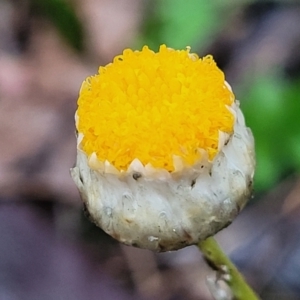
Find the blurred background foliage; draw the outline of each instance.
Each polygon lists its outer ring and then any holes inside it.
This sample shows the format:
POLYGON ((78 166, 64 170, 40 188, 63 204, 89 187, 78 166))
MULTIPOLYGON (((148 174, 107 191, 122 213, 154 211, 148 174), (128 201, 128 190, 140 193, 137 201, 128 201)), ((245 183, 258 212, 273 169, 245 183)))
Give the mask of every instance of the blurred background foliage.
POLYGON ((2 140, 0 162, 0 237, 0 299, 99 299, 99 294, 104 299, 211 299, 205 287, 206 265, 200 261, 197 249, 190 247, 175 253, 157 255, 141 250, 124 247, 110 238, 83 217, 81 203, 68 171, 75 161, 74 114, 80 84, 85 77, 96 72, 99 65, 106 64, 126 47, 140 49, 145 43, 155 50, 163 43, 175 48, 190 46, 200 56, 212 54, 240 101, 248 125, 253 131, 256 143, 257 165, 255 180, 255 198, 252 206, 248 206, 232 225, 217 236, 263 299, 300 299, 299 283, 300 265, 299 243, 300 239, 299 223, 300 121, 300 1, 218 0, 84 0, 0 0, 0 133, 2 140), (111 277, 119 284, 117 288, 111 288, 111 277))
POLYGON ((214 34, 222 25, 223 20, 220 18, 224 4, 220 1, 199 1, 195 0, 189 1, 179 0, 175 1, 169 0, 157 0, 153 1, 148 1, 147 5, 148 5, 147 9, 149 12, 144 21, 140 38, 137 43, 138 48, 145 44, 156 51, 159 45, 164 44, 177 49, 185 48, 188 45, 194 48, 200 45, 205 45, 214 34), (201 12, 201 17, 199 17, 199 12, 201 12), (206 28, 210 30, 202 30, 206 28))
POLYGON ((46 18, 53 23, 56 28, 66 40, 74 49, 78 51, 82 51, 84 42, 83 35, 83 28, 79 19, 74 9, 70 3, 64 0, 30 0, 29 5, 29 9, 32 15, 38 16, 42 18, 46 18))
POLYGON ((244 96, 244 101, 242 105, 247 123, 253 131, 256 142, 257 168, 256 175, 256 186, 259 191, 269 189, 286 176, 295 172, 299 173, 300 169, 300 118, 299 120, 300 104, 299 97, 300 89, 299 80, 288 81, 282 78, 280 72, 277 77, 272 74, 270 76, 262 78, 257 78, 249 90, 244 96))

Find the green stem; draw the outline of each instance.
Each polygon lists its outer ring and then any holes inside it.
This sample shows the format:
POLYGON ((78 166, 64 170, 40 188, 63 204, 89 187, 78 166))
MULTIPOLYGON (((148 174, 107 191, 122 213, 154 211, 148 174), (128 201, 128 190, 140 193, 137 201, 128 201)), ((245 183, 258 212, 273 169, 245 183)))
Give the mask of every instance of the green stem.
POLYGON ((256 294, 247 283, 235 266, 226 255, 222 250, 219 245, 213 237, 210 237, 205 240, 199 242, 198 247, 202 252, 204 256, 211 266, 222 274, 227 276, 223 276, 223 280, 227 283, 231 290, 233 296, 235 300, 258 300, 259 298, 256 294))

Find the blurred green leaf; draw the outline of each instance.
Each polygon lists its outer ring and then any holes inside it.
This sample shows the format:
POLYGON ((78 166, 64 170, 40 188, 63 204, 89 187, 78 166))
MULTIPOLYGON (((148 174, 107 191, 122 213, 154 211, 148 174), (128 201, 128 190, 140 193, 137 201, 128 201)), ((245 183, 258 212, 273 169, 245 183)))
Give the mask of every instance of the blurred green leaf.
POLYGON ((44 16, 50 20, 55 26, 61 34, 73 48, 79 51, 83 50, 83 31, 82 26, 76 15, 74 10, 72 6, 64 0, 32 0, 32 9, 33 13, 44 16))
POLYGON ((266 77, 258 79, 252 86, 242 103, 242 107, 246 118, 247 124, 252 130, 254 134, 256 143, 257 165, 256 177, 255 181, 257 190, 265 190, 273 185, 283 176, 291 171, 300 171, 300 120, 299 116, 300 110, 300 87, 299 82, 293 83, 289 83, 277 78, 266 77))
POLYGON ((200 42, 202 46, 208 39, 212 38, 213 33, 220 27, 222 19, 220 16, 223 5, 215 1, 183 0, 158 0, 154 1, 151 1, 147 10, 148 16, 145 21, 141 38, 139 44, 148 44, 152 49, 156 50, 160 44, 165 44, 170 47, 177 48, 183 48, 187 46, 198 47, 200 42))

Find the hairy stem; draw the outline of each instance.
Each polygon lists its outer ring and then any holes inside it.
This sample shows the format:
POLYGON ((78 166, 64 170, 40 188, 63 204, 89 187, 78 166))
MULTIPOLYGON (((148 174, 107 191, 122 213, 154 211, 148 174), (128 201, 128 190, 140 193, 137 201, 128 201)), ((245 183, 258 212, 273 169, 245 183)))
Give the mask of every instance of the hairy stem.
POLYGON ((205 240, 199 242, 198 247, 211 267, 216 270, 220 273, 222 279, 227 283, 231 290, 234 300, 258 300, 259 298, 256 294, 246 282, 241 274, 230 260, 222 250, 219 245, 213 237, 210 237, 205 240))

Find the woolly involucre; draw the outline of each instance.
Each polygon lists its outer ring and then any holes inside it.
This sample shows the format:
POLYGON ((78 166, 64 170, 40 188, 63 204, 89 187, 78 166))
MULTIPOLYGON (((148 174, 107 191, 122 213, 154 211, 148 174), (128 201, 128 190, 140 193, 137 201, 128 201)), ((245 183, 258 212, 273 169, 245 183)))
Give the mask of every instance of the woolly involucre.
MULTIPOLYGON (((126 244, 157 251, 166 251, 179 249, 188 245, 194 244, 214 234, 232 222, 249 198, 251 193, 255 165, 254 142, 250 129, 246 127, 243 115, 239 107, 238 101, 233 101, 231 105, 226 105, 235 118, 232 133, 219 131, 218 152, 211 160, 206 151, 199 149, 201 153, 199 161, 191 165, 186 165, 180 157, 174 156, 174 171, 170 171, 145 165, 137 158, 133 160, 126 171, 117 169, 108 161, 99 161, 95 153, 88 154, 82 149, 81 144, 84 135, 79 132, 77 146, 77 162, 71 173, 92 220, 107 233, 116 239, 126 244)), ((229 85, 224 80, 224 84, 230 89, 229 85)))

